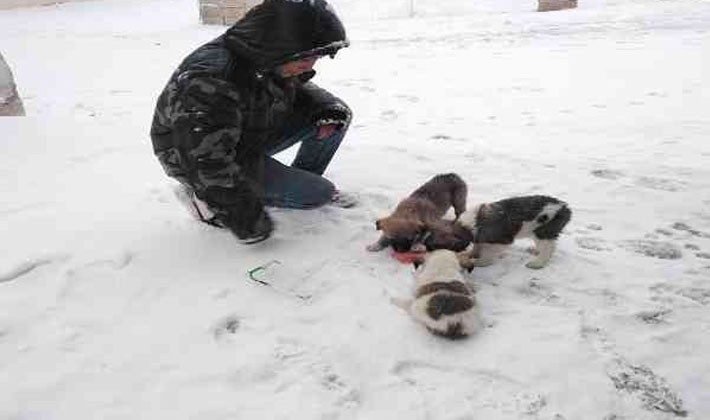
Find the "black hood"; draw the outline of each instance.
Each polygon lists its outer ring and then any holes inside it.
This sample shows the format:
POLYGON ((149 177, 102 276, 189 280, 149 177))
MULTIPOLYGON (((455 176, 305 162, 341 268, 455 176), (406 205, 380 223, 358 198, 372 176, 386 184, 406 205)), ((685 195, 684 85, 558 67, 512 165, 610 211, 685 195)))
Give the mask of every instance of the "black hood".
POLYGON ((311 56, 334 55, 339 49, 348 46, 344 27, 332 8, 325 0, 266 0, 262 3, 254 7, 225 33, 224 38, 227 46, 233 53, 246 58, 261 69, 270 69, 277 65, 311 56))

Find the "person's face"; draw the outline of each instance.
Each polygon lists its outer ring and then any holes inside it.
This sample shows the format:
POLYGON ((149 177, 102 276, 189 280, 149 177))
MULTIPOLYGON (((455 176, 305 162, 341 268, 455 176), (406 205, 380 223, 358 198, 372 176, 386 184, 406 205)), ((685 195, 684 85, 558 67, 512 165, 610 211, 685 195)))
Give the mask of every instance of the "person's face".
POLYGON ((310 71, 319 57, 309 57, 296 61, 288 62, 280 66, 279 72, 282 77, 290 77, 297 76, 303 73, 310 71))

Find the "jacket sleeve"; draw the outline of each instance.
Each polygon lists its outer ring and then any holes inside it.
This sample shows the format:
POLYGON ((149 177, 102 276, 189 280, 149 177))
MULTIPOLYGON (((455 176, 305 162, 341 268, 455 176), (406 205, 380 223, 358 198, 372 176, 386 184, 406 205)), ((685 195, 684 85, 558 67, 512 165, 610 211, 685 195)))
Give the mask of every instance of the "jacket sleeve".
POLYGON ((304 107, 310 110, 309 115, 311 119, 315 122, 320 118, 324 116, 330 117, 336 115, 340 117, 345 122, 350 120, 351 116, 351 112, 348 106, 340 99, 326 90, 309 81, 305 83, 298 89, 297 94, 296 101, 299 107, 304 107))
POLYGON ((246 229, 258 219, 263 210, 263 205, 256 188, 246 176, 245 166, 256 167, 263 157, 255 153, 251 157, 249 150, 244 147, 238 147, 242 137, 243 115, 240 109, 240 94, 236 87, 227 81, 205 76, 178 78, 178 94, 173 102, 174 109, 172 111, 175 143, 185 153, 189 168, 189 177, 197 195, 215 210, 218 217, 233 219, 236 215, 243 219, 238 222, 246 229))

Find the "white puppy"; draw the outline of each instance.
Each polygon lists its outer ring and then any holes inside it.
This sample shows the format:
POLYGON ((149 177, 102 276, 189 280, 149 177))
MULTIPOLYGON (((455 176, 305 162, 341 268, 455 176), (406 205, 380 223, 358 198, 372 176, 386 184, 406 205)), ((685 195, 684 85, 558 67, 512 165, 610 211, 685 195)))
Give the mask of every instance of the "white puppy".
POLYGON ((416 293, 414 299, 394 302, 399 306, 404 308, 414 319, 422 324, 433 334, 452 339, 463 338, 475 332, 481 325, 479 311, 473 291, 466 285, 461 263, 455 252, 448 250, 435 250, 425 256, 423 262, 415 262, 416 293))

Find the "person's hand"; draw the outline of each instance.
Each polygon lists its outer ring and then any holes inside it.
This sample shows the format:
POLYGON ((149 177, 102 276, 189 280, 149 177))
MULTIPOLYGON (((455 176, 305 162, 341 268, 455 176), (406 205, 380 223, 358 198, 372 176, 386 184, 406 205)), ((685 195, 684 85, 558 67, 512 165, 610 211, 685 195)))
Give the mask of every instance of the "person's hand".
POLYGON ((319 113, 315 118, 315 124, 317 128, 317 139, 322 140, 331 136, 347 124, 349 116, 346 110, 338 108, 330 108, 319 113))

